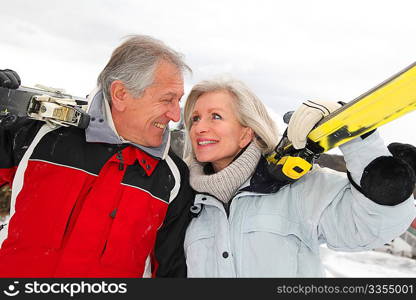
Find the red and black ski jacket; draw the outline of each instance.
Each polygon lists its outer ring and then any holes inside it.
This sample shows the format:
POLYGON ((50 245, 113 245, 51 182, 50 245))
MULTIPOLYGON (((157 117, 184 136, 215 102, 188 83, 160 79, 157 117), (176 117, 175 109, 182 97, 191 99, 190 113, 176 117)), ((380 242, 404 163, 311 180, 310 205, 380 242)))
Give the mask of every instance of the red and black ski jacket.
POLYGON ((186 277, 186 266, 183 249, 185 231, 191 217, 189 211, 195 194, 190 187, 187 166, 171 150, 165 159, 159 159, 132 145, 86 142, 85 130, 72 127, 61 127, 54 130, 47 129, 43 122, 24 120, 12 128, 0 130, 0 185, 10 183, 13 187, 11 218, 9 224, 2 230, 7 230, 7 238, 3 241, 0 251, 0 277, 139 277, 148 275, 166 277, 186 277))

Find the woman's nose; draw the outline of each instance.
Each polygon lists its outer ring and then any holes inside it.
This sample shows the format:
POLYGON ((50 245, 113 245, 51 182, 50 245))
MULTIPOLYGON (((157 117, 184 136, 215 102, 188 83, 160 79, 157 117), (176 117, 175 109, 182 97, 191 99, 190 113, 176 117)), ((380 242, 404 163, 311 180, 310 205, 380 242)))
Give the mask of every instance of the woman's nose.
POLYGON ((208 131, 209 130, 209 126, 208 126, 207 122, 206 122, 202 119, 201 118, 198 122, 194 123, 194 125, 192 126, 196 133, 203 133, 208 131))

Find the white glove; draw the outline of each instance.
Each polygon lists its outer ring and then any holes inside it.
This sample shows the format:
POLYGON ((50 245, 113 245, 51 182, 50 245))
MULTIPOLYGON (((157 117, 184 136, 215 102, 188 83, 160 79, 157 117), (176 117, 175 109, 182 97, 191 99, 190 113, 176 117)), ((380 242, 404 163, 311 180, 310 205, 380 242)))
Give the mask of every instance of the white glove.
POLYGON ((290 119, 287 130, 287 134, 288 138, 292 143, 295 149, 303 149, 306 145, 306 138, 309 133, 314 127, 321 119, 342 106, 342 105, 336 102, 321 101, 317 101, 307 101, 302 104, 293 114, 290 119))

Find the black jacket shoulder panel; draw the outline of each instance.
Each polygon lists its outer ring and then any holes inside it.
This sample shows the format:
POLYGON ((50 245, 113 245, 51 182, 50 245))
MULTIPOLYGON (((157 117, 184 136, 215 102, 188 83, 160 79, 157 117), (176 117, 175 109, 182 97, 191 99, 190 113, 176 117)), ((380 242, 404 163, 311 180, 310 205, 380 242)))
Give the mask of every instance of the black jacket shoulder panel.
POLYGON ((0 127, 0 168, 8 168, 12 167, 17 166, 26 152, 29 146, 32 142, 40 128, 46 123, 26 118, 19 118, 12 126, 5 128, 0 127))
POLYGON ((157 277, 186 277, 186 263, 183 245, 185 236, 186 229, 192 218, 190 209, 194 202, 195 192, 191 187, 189 183, 189 171, 186 163, 170 150, 169 155, 178 167, 181 177, 180 188, 177 196, 169 205, 168 210, 163 225, 158 232, 155 248, 155 255, 159 265, 156 274, 157 277))

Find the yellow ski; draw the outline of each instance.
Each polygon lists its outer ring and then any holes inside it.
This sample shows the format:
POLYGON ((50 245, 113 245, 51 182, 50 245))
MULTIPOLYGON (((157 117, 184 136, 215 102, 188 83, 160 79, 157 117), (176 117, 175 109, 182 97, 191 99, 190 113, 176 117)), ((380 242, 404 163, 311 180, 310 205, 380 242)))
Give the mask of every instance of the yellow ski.
POLYGON ((307 143, 305 148, 298 150, 293 147, 285 135, 279 143, 274 151, 267 156, 268 166, 269 172, 275 177, 280 180, 291 182, 295 181, 308 172, 311 168, 314 160, 320 154, 351 140, 396 119, 409 112, 416 109, 416 62, 411 65, 362 95, 351 101, 321 120, 309 134, 307 143))
POLYGON ((325 152, 363 134, 391 121, 411 111, 416 109, 416 62, 371 90, 353 100, 320 121, 315 128, 309 133, 308 138, 323 148, 323 152, 325 152))

